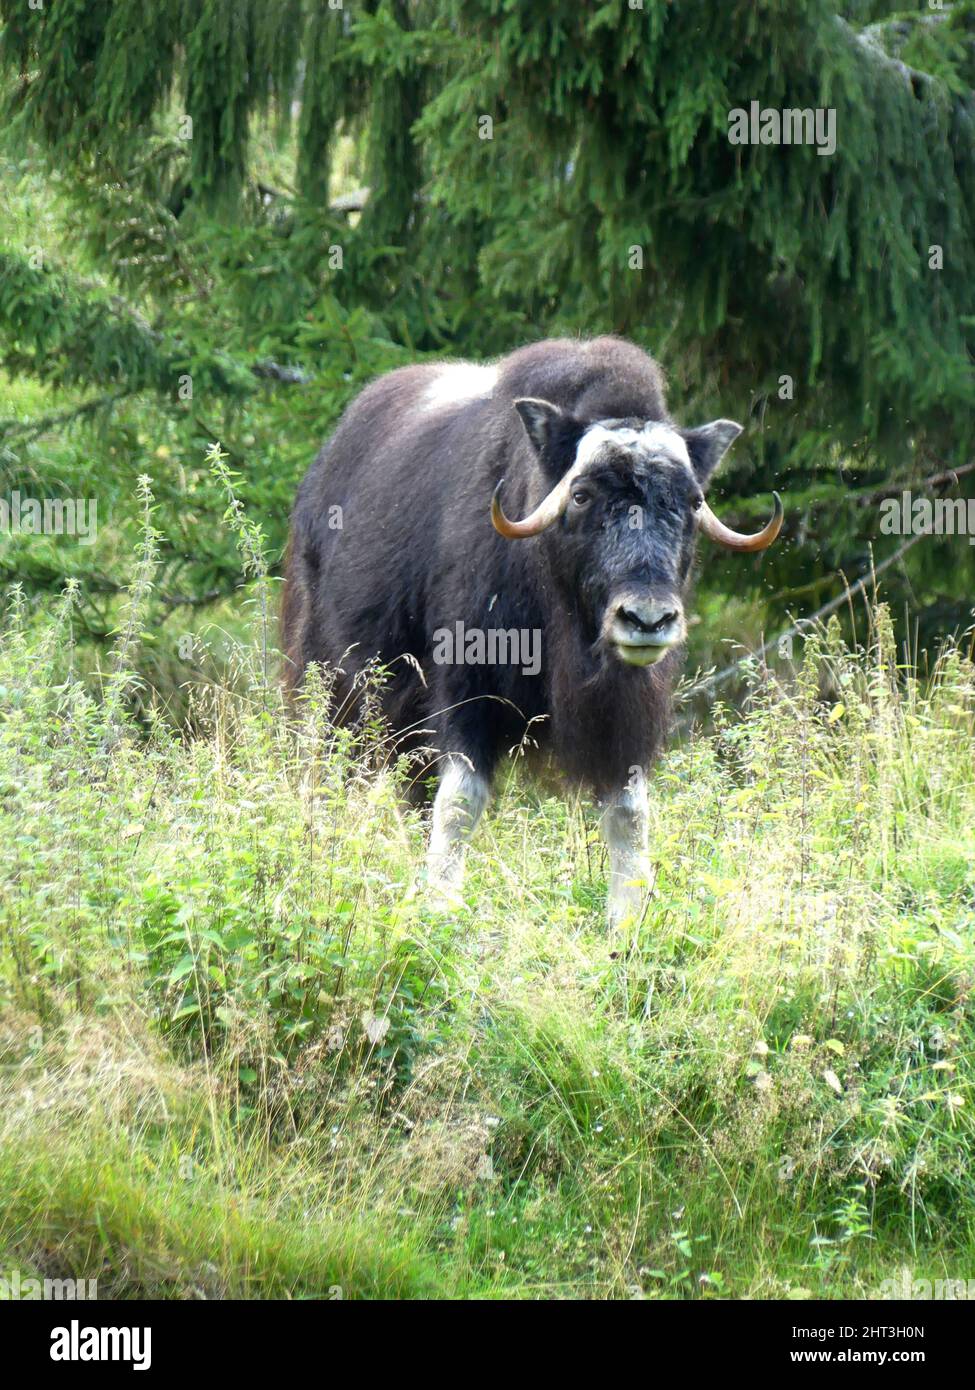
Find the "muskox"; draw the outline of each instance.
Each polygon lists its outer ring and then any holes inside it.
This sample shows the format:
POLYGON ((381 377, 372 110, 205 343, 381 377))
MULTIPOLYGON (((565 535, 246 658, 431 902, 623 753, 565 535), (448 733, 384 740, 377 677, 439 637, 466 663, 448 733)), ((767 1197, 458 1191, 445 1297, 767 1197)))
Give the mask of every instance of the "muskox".
POLYGON ((282 611, 282 640, 292 687, 312 661, 340 668, 335 709, 353 714, 358 675, 378 659, 388 670, 383 707, 393 730, 437 750, 439 781, 433 811, 427 875, 439 896, 455 901, 462 882, 466 844, 487 802, 499 762, 530 742, 569 781, 598 797, 609 851, 611 926, 639 911, 647 885, 647 774, 666 734, 672 686, 686 629, 684 607, 697 534, 741 552, 765 549, 779 533, 783 509, 776 493, 773 518, 755 535, 740 535, 718 520, 704 499, 707 482, 742 427, 724 418, 690 430, 675 426, 666 409, 662 370, 650 356, 620 338, 539 341, 489 365, 443 362, 399 368, 369 385, 350 405, 301 484, 292 516, 282 611))

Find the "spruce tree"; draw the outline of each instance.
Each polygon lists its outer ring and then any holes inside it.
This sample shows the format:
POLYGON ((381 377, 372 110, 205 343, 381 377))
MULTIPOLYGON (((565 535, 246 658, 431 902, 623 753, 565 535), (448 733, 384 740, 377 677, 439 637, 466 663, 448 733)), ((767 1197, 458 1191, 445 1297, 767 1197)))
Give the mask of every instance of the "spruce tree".
POLYGON ((53 0, 42 8, 0 0, 0 70, 7 148, 45 160, 73 205, 83 254, 62 258, 50 249, 39 266, 24 245, 9 244, 0 263, 0 324, 4 367, 89 393, 93 418, 149 391, 186 439, 226 432, 235 415, 284 425, 291 451, 266 486, 283 498, 320 433, 368 373, 425 352, 488 356, 541 334, 616 331, 644 344, 664 361, 682 414, 736 414, 751 424, 725 488, 742 492, 742 514, 772 482, 786 489, 803 530, 823 535, 826 566, 848 558, 864 513, 847 493, 966 462, 971 444, 975 307, 975 2, 903 10, 881 0, 766 0, 747 7, 641 0, 525 6, 480 0, 53 0), (833 112, 835 150, 808 143, 734 143, 734 113, 759 109, 833 112), (351 153, 357 181, 370 189, 362 211, 331 207, 337 156, 351 153), (188 372, 195 384, 191 410, 173 389, 188 372))

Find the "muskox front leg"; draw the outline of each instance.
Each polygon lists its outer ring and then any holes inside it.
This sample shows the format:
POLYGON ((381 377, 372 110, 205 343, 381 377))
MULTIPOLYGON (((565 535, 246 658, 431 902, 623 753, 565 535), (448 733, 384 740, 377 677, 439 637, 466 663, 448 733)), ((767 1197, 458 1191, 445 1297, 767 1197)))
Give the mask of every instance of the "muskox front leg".
POLYGON ((642 768, 637 767, 632 771, 630 779, 622 791, 605 803, 601 823, 602 831, 608 847, 610 866, 608 908, 609 929, 619 928, 627 919, 640 919, 650 884, 650 867, 647 855, 648 841, 649 808, 646 778, 642 768))
POLYGON ((427 863, 428 884, 432 895, 444 905, 453 906, 458 902, 463 880, 466 848, 489 799, 488 781, 476 771, 468 759, 452 754, 441 778, 434 805, 427 863))

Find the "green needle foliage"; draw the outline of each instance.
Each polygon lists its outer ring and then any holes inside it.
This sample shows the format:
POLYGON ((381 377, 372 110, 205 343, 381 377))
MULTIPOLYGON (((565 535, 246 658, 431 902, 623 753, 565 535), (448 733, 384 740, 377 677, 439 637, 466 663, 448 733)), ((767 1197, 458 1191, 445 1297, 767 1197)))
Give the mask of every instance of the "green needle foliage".
MULTIPOLYGON (((964 446, 970 430, 975 181, 972 84, 975 11, 970 3, 879 18, 854 5, 850 22, 829 0, 714 8, 703 3, 510 6, 491 0, 387 0, 342 8, 321 0, 206 0, 201 4, 61 4, 34 10, 6 0, 0 57, 11 74, 6 107, 65 160, 94 155, 125 167, 163 119, 193 121, 179 176, 183 197, 227 210, 244 194, 254 131, 261 122, 286 128, 298 100, 298 183, 304 198, 325 199, 337 127, 365 131, 363 172, 373 192, 359 238, 371 248, 398 247, 402 265, 388 271, 400 289, 410 272, 404 252, 422 236, 424 270, 439 266, 455 314, 464 315, 463 288, 493 297, 535 330, 606 325, 659 344, 665 339, 755 403, 771 399, 779 376, 792 375, 800 390, 785 422, 793 434, 814 429, 846 442, 901 441, 921 430, 942 448, 964 446), (835 110, 836 152, 824 159, 815 146, 731 145, 727 113, 754 100, 770 107, 835 110), (933 245, 943 248, 941 268, 929 267, 933 245)), ((482 351, 510 341, 510 320, 501 312, 499 339, 480 322, 482 351)), ((783 451, 795 442, 776 429, 783 451)))
MULTIPOLYGON (((90 575, 85 594, 118 592, 114 556, 130 554, 135 528, 131 480, 152 473, 169 547, 165 615, 233 591, 234 558, 217 526, 221 499, 198 460, 218 442, 242 477, 242 496, 261 509, 273 575, 278 572, 295 484, 354 391, 379 372, 429 355, 485 358, 546 334, 620 332, 651 349, 669 371, 673 409, 685 420, 734 415, 749 426, 718 486, 730 521, 753 522, 773 485, 787 498, 787 538, 762 561, 708 557, 701 604, 738 618, 714 640, 787 627, 795 595, 810 612, 836 592, 837 571, 856 576, 885 555, 873 495, 968 464, 975 404, 975 0, 900 10, 882 0, 773 0, 716 7, 701 0, 522 5, 492 0, 152 0, 44 5, 0 0, 0 105, 10 210, 0 248, 0 366, 23 399, 0 415, 0 487, 91 490, 94 473, 112 541, 80 557, 0 552, 0 570, 43 594, 67 574, 90 575), (730 143, 730 113, 759 108, 831 112, 836 146, 730 143)), ((929 544, 914 550, 894 592, 920 612, 922 641, 967 622, 975 551, 929 544)), ((110 631, 112 615, 84 599, 79 617, 94 637, 110 631)), ((711 660, 710 635, 695 655, 711 660)))

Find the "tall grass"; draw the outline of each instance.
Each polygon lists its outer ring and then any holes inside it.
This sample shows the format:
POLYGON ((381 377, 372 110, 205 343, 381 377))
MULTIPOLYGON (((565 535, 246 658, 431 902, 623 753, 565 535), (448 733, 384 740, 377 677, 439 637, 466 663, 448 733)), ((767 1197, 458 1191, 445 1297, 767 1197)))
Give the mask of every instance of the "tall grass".
POLYGON ((472 849, 465 908, 447 916, 428 910, 420 882, 424 825, 398 802, 405 769, 371 699, 356 731, 328 725, 329 672, 313 672, 298 711, 287 716, 271 676, 268 587, 259 544, 222 473, 254 594, 255 640, 240 651, 237 687, 191 691, 192 733, 179 734, 133 688, 133 661, 154 556, 151 495, 143 484, 144 539, 125 623, 100 688, 71 670, 72 591, 40 618, 13 595, 0 650, 0 1262, 35 1273, 97 1277, 102 1296, 585 1296, 590 1297, 869 1296, 899 1270, 967 1278, 975 1254, 972 1087, 975 877, 974 672, 966 650, 949 643, 924 677, 897 656, 882 605, 861 650, 847 650, 835 626, 810 636, 792 681, 757 676, 746 712, 717 711, 713 732, 673 745, 653 779, 652 890, 643 918, 613 940, 602 929, 605 865, 592 811, 525 787, 513 769, 472 849))

